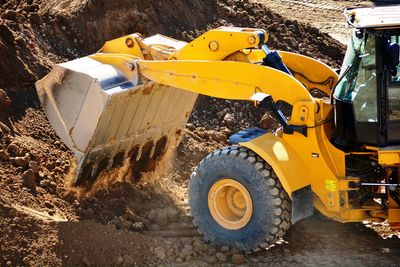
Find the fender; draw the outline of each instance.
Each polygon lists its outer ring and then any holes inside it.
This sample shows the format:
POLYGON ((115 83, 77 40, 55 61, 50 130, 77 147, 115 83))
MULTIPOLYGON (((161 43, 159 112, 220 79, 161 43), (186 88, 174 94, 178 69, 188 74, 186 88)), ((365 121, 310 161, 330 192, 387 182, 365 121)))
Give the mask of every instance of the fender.
POLYGON ((291 146, 281 138, 270 133, 266 133, 248 141, 238 143, 242 146, 246 147, 254 152, 264 159, 272 168, 276 174, 282 185, 292 201, 292 224, 313 214, 313 194, 311 188, 311 180, 301 158, 291 146))

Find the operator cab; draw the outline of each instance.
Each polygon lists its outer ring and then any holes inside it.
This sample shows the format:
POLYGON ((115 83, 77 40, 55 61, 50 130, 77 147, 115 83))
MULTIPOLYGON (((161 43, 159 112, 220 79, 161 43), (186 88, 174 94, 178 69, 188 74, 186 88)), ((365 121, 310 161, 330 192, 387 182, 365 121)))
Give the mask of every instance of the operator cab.
POLYGON ((335 109, 335 141, 339 144, 367 144, 377 146, 400 145, 400 72, 399 55, 400 33, 400 5, 395 6, 367 8, 346 9, 345 13, 349 23, 354 29, 341 70, 339 81, 334 89, 333 98, 335 109))

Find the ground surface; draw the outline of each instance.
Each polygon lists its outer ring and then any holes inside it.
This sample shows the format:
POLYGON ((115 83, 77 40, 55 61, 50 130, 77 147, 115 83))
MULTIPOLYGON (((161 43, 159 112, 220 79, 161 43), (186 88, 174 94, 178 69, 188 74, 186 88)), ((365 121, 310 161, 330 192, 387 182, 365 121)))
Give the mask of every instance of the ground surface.
MULTIPOLYGON (((222 25, 230 25, 265 28, 271 33, 270 46, 301 53, 317 58, 333 67, 339 67, 345 47, 330 36, 343 40, 347 33, 340 13, 344 5, 371 4, 357 1, 297 1, 287 0, 250 2, 229 0, 219 1, 127 1, 29 0, 15 1, 0 0, 0 232, 0 266, 109 266, 113 265, 130 266, 156 265, 173 266, 196 266, 241 264, 252 266, 271 264, 288 266, 297 265, 360 266, 397 266, 400 261, 400 240, 395 237, 384 240, 374 231, 362 224, 340 224, 316 215, 293 226, 283 240, 268 250, 248 255, 227 247, 214 247, 204 243, 191 222, 187 204, 187 187, 190 174, 196 164, 212 150, 226 145, 226 136, 239 129, 257 124, 261 115, 251 109, 250 105, 201 97, 198 102, 177 149, 168 151, 154 173, 147 173, 138 182, 132 182, 128 161, 123 168, 103 173, 91 188, 78 188, 70 185, 75 162, 72 155, 57 137, 39 106, 33 83, 47 72, 52 64, 85 55, 98 49, 105 40, 133 32, 140 32, 147 36, 158 32, 187 40, 196 37, 207 29, 222 25)), ((372 225, 382 234, 387 234, 385 226, 372 225)))

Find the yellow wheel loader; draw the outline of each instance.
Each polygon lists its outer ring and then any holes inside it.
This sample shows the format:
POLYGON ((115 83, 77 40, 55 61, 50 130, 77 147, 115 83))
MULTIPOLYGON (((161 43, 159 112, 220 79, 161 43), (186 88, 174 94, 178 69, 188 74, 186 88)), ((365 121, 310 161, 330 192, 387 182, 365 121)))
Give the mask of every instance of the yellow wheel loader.
POLYGON ((194 222, 206 240, 219 245, 228 245, 247 251, 267 247, 285 234, 290 225, 313 214, 314 208, 326 216, 340 222, 359 222, 364 220, 389 221, 392 226, 400 224, 400 74, 399 69, 400 5, 384 7, 346 9, 345 14, 349 24, 354 28, 340 74, 319 61, 294 53, 270 50, 267 45, 268 35, 263 29, 226 27, 210 30, 188 44, 160 35, 144 38, 139 34, 128 35, 108 42, 95 54, 58 65, 44 78, 36 83, 39 98, 48 118, 63 141, 75 154, 77 161, 76 183, 84 183, 94 179, 102 170, 119 166, 129 158, 136 173, 153 169, 157 160, 180 134, 188 119, 198 94, 227 99, 254 101, 259 107, 272 113, 281 126, 273 131, 255 128, 245 129, 230 137, 231 146, 215 151, 201 161, 192 174, 189 186, 189 203, 194 222), (311 91, 318 91, 320 97, 312 96, 311 91))

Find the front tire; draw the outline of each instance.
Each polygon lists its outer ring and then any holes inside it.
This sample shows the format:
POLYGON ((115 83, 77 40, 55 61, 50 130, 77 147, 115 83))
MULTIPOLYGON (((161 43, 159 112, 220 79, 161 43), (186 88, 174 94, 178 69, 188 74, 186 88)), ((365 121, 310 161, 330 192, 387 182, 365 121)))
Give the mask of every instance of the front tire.
POLYGON ((291 215, 291 203, 289 198, 270 165, 249 149, 238 146, 231 146, 213 152, 200 162, 192 174, 189 185, 189 204, 194 223, 206 240, 216 245, 227 245, 248 252, 267 247, 282 237, 290 227, 291 215))

